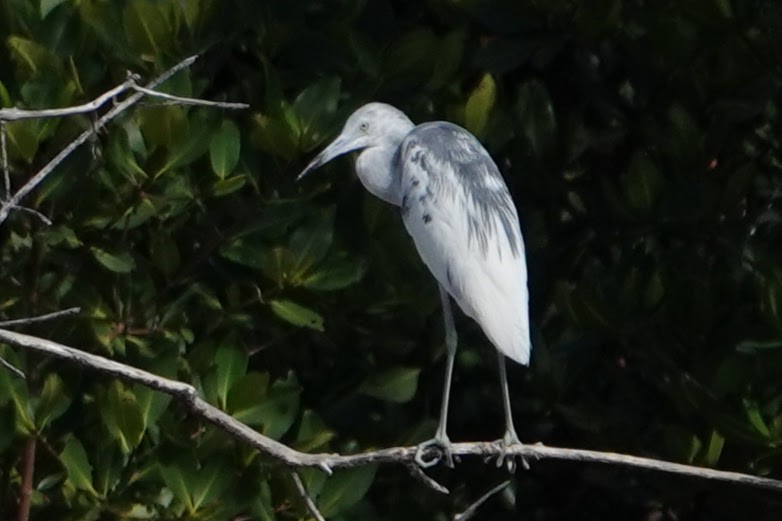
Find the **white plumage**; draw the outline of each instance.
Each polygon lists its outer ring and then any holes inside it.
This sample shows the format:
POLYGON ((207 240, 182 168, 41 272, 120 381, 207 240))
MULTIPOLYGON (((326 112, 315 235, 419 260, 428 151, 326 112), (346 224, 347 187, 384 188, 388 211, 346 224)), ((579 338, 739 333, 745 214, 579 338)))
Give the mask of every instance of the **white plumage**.
POLYGON ((438 281, 466 314, 477 321, 489 339, 500 352, 519 363, 528 365, 530 353, 528 313, 527 275, 523 244, 516 209, 494 162, 479 143, 462 128, 450 124, 437 122, 418 126, 405 137, 399 147, 399 164, 401 187, 403 195, 402 209, 403 221, 422 259, 438 281), (467 149, 479 154, 479 160, 467 153, 450 153, 447 147, 454 134, 468 137, 459 144, 458 152, 467 149), (478 189, 495 196, 488 202, 474 200, 478 189), (503 222, 500 211, 507 211, 507 221, 503 222), (463 176, 474 176, 468 183, 462 181, 463 176), (479 223, 471 231, 471 222, 479 223), (444 143, 431 143, 440 138, 444 143))
POLYGON ((359 150, 355 165, 357 174, 363 185, 374 195, 400 208, 406 229, 413 239, 420 256, 440 285, 446 330, 448 356, 440 422, 434 439, 419 446, 417 461, 426 467, 440 460, 424 460, 425 452, 433 445, 440 447, 452 465, 446 428, 450 383, 456 346, 456 334, 450 309, 449 294, 466 314, 476 320, 497 350, 506 422, 506 432, 501 441, 504 447, 519 442, 513 425, 503 355, 521 364, 528 365, 531 350, 528 317, 527 273, 524 248, 517 212, 505 183, 495 163, 478 140, 463 128, 447 122, 431 122, 416 126, 398 109, 382 103, 370 103, 356 110, 348 119, 340 135, 310 162, 299 178, 338 155, 359 150))

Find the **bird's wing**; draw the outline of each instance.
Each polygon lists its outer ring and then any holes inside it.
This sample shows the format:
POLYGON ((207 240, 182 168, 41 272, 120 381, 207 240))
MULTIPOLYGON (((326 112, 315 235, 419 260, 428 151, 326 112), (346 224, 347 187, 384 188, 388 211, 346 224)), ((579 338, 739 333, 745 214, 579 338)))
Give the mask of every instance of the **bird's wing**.
POLYGON ((478 140, 461 127, 445 122, 420 124, 404 138, 398 150, 394 166, 400 172, 403 220, 423 260, 439 282, 459 304, 463 311, 477 321, 493 344, 504 354, 522 364, 528 364, 530 349, 528 311, 527 277, 524 246, 516 210, 506 185, 495 163, 478 140))

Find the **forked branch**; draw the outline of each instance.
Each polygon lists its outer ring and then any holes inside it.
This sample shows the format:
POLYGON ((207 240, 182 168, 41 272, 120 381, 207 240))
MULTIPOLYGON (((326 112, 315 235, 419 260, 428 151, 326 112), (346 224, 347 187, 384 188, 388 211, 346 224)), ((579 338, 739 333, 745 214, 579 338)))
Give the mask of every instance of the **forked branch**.
POLYGON ((34 189, 61 163, 80 146, 123 112, 138 102, 145 96, 151 96, 163 98, 169 102, 184 105, 199 105, 230 109, 242 109, 249 106, 242 103, 219 102, 176 96, 155 91, 154 88, 167 80, 179 71, 189 66, 196 60, 198 56, 191 56, 175 65, 143 87, 137 84, 138 75, 129 74, 125 82, 100 95, 90 102, 82 105, 55 109, 33 110, 25 110, 14 108, 0 109, 0 148, 6 193, 0 206, 0 225, 6 220, 10 212, 17 209, 24 209, 19 203, 34 189), (5 122, 24 119, 57 117, 92 112, 98 109, 109 101, 128 91, 134 91, 131 95, 119 102, 67 145, 11 196, 5 135, 6 131, 5 122))
MULTIPOLYGON (((175 397, 194 414, 210 422, 223 431, 230 434, 240 441, 264 453, 289 467, 317 467, 329 473, 335 468, 354 467, 375 463, 409 465, 414 463, 416 447, 395 447, 348 455, 322 453, 310 454, 299 452, 283 444, 264 436, 201 398, 193 387, 185 383, 164 378, 136 368, 48 340, 6 330, 0 328, 0 341, 74 362, 86 367, 152 388, 175 397)), ((741 473, 704 468, 649 458, 606 452, 535 445, 520 445, 505 449, 492 442, 455 443, 452 447, 452 455, 461 456, 495 457, 501 454, 522 456, 531 461, 542 460, 557 460, 590 463, 611 464, 749 486, 782 492, 782 481, 741 473)))

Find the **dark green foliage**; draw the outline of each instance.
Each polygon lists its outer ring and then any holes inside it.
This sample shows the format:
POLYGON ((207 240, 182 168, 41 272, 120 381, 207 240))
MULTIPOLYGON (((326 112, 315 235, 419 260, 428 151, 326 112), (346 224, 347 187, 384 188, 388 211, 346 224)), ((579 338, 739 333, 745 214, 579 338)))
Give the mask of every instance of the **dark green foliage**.
MULTIPOLYGON (((128 69, 150 78, 192 53, 203 57, 160 88, 172 94, 251 103, 244 113, 200 107, 161 106, 152 100, 127 113, 57 169, 25 202, 54 221, 47 227, 31 214, 16 212, 0 229, 0 313, 13 319, 81 305, 81 317, 27 327, 26 331, 195 385, 205 398, 263 433, 301 450, 351 452, 420 441, 432 435, 440 400, 444 355, 438 294, 393 209, 370 197, 349 174, 349 160, 339 160, 298 185, 293 178, 357 106, 374 99, 395 103, 417 121, 448 118, 478 134, 501 166, 520 211, 528 255, 534 346, 530 371, 512 366, 511 382, 517 425, 522 441, 631 453, 782 478, 782 151, 782 4, 773 0, 597 1, 530 0, 393 1, 0 0, 0 104, 35 109, 81 104, 123 81, 128 69)), ((26 372, 25 382, 0 367, 0 518, 15 517, 25 444, 37 440, 32 519, 308 519, 286 469, 192 417, 159 393, 2 345, 0 356, 26 372)), ((618 469, 532 462, 531 472, 516 472, 510 490, 481 509, 481 519, 780 519, 782 500, 751 491, 618 469)), ((309 469, 301 475, 324 514, 333 519, 447 519, 507 476, 493 466, 471 461, 437 474, 453 493, 442 498, 398 468, 369 467, 325 475, 309 469)), ((449 432, 455 441, 499 437, 502 421, 493 350, 474 323, 462 317, 449 432)), ((7 124, 12 183, 18 187, 90 123, 90 115, 7 124)))

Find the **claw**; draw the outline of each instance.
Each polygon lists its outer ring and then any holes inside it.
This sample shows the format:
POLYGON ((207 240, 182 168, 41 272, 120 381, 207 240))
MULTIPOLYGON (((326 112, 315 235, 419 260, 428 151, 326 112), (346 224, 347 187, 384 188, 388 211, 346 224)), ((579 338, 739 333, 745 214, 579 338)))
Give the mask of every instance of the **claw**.
POLYGON ((446 464, 450 468, 454 468, 454 462, 450 447, 450 442, 448 438, 440 438, 436 437, 418 445, 415 456, 416 463, 422 468, 429 468, 434 466, 444 459, 446 464), (434 454, 432 458, 427 460, 427 456, 434 454))
MULTIPOLYGON (((509 473, 514 473, 516 469, 516 456, 507 454, 507 450, 514 445, 522 445, 515 432, 507 431, 506 432, 502 439, 496 441, 495 443, 499 445, 500 453, 496 461, 496 465, 498 468, 505 465, 509 473)), ((518 457, 524 470, 529 470, 529 464, 524 456, 519 455, 518 457)))

